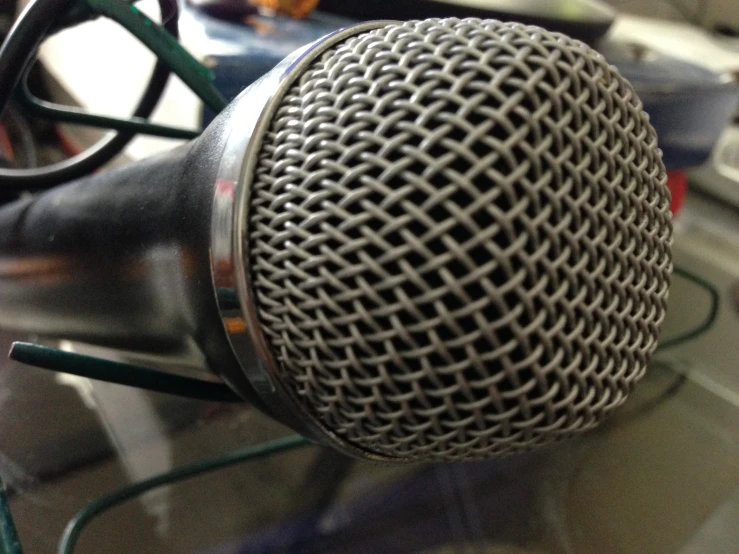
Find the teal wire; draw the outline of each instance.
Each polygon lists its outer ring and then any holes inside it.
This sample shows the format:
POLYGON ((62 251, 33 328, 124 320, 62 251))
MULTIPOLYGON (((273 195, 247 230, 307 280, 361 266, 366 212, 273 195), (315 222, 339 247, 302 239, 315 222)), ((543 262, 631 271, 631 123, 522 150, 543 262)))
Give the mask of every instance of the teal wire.
MULTIPOLYGON (((84 8, 85 15, 90 9, 111 19, 125 28, 142 42, 184 82, 206 105, 218 114, 227 104, 225 99, 214 85, 212 72, 197 61, 165 30, 156 24, 134 6, 120 0, 87 0, 84 8)), ((84 110, 38 99, 28 88, 27 79, 30 66, 21 80, 21 86, 16 96, 23 107, 33 114, 39 117, 74 124, 133 132, 169 138, 190 139, 198 136, 198 132, 151 123, 147 119, 135 117, 124 119, 89 113, 84 110)))
POLYGON ((710 303, 709 312, 705 320, 699 325, 685 332, 658 342, 657 350, 661 350, 679 345, 696 338, 702 335, 712 328, 716 321, 718 314, 720 303, 720 295, 718 290, 706 280, 687 270, 676 266, 673 270, 673 274, 679 276, 694 283, 708 293, 710 297, 710 303))
MULTIPOLYGON (((209 107, 218 114, 228 103, 213 84, 213 73, 194 58, 164 29, 156 24, 134 6, 120 0, 81 0, 69 10, 76 12, 80 21, 88 19, 90 14, 101 14, 118 23, 135 36, 188 85, 187 86, 209 107)), ((30 64, 21 80, 21 84, 16 94, 17 99, 26 110, 38 117, 67 123, 163 137, 188 140, 198 136, 199 132, 152 123, 143 118, 134 117, 123 119, 90 113, 81 109, 43 100, 35 96, 28 88, 27 77, 32 67, 30 64)))
POLYGON ((249 461, 253 461, 310 444, 307 440, 300 436, 295 435, 263 443, 220 456, 181 467, 125 487, 99 498, 88 504, 70 520, 60 541, 58 550, 59 554, 71 554, 85 526, 94 518, 105 511, 153 489, 185 480, 210 472, 249 461))
POLYGON ((152 369, 61 350, 36 344, 14 341, 9 354, 10 359, 40 368, 148 390, 202 400, 225 402, 242 402, 243 400, 224 384, 192 378, 152 369))
POLYGON ((12 517, 2 481, 0 481, 0 554, 22 554, 22 549, 12 517))
POLYGON ((167 64, 170 68, 211 110, 218 113, 226 107, 227 102, 213 83, 213 75, 211 71, 196 60, 171 35, 132 5, 120 0, 86 0, 87 4, 95 11, 115 21, 126 29, 137 38, 155 54, 159 60, 167 64))

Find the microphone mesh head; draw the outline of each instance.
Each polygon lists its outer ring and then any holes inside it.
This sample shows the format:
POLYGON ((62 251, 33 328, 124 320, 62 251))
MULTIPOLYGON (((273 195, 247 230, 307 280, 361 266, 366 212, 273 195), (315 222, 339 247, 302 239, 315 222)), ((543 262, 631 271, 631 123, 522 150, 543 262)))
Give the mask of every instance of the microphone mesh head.
POLYGON ((264 136, 253 181, 249 210, 249 264, 260 323, 290 395, 327 430, 363 452, 397 460, 473 459, 521 451, 589 429, 621 403, 642 375, 655 346, 664 314, 671 267, 671 224, 665 172, 655 134, 631 85, 595 51, 578 41, 535 27, 492 21, 444 19, 392 24, 351 37, 322 53, 286 90, 264 136))

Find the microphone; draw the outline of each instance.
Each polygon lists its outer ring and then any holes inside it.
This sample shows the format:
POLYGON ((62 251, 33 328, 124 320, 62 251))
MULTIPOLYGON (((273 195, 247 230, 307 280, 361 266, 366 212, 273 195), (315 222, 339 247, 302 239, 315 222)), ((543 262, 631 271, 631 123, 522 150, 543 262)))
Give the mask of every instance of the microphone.
POLYGON ((656 135, 631 85, 599 54, 579 41, 535 27, 475 19, 431 19, 422 21, 366 23, 331 34, 293 54, 239 96, 197 140, 164 155, 92 176, 0 209, 0 326, 160 352, 194 339, 211 367, 238 393, 275 418, 316 441, 353 456, 388 463, 479 459, 529 450, 591 429, 622 403, 648 367, 664 316, 671 270, 670 198, 656 135))

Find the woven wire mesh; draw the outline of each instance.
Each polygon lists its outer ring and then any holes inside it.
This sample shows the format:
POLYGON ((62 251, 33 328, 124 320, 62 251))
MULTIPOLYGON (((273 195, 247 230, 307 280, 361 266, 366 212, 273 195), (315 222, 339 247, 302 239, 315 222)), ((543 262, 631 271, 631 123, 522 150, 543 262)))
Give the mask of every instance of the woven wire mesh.
POLYGON ((329 430, 360 449, 389 457, 432 460, 478 458, 524 450, 591 428, 622 402, 644 372, 664 315, 671 264, 669 194, 656 136, 630 84, 598 54, 578 41, 534 27, 491 21, 447 19, 394 24, 353 37, 327 51, 298 78, 284 96, 264 139, 253 184, 250 212, 250 262, 260 322, 294 396, 329 430))

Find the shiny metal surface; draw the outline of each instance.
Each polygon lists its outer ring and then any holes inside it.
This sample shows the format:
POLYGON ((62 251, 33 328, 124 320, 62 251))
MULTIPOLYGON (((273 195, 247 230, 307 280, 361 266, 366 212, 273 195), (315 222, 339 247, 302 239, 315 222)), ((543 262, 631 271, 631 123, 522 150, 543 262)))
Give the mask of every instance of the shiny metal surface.
MULTIPOLYGON (((212 276, 223 327, 235 354, 247 379, 264 404, 280 420, 316 440, 323 441, 328 434, 335 442, 344 443, 328 430, 322 429, 309 412, 298 409, 285 390, 283 380, 275 376, 279 369, 265 341, 254 303, 247 252, 250 188, 254 168, 264 132, 279 104, 280 99, 292 83, 315 58, 338 42, 359 33, 383 26, 383 22, 371 22, 335 32, 291 54, 273 69, 243 92, 236 100, 229 131, 216 177, 211 230, 212 276)), ((353 451, 352 445, 346 445, 347 451, 353 451)))

